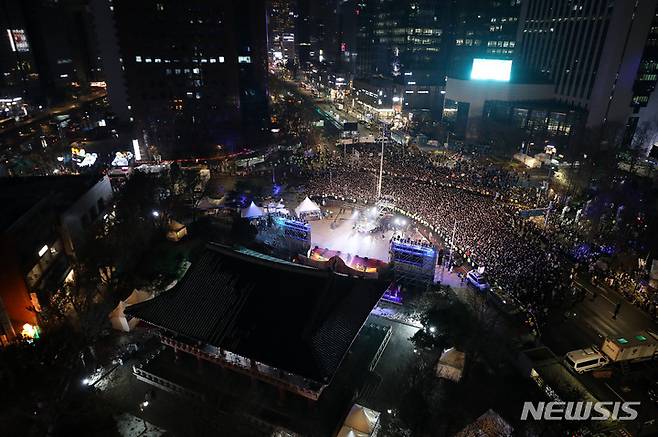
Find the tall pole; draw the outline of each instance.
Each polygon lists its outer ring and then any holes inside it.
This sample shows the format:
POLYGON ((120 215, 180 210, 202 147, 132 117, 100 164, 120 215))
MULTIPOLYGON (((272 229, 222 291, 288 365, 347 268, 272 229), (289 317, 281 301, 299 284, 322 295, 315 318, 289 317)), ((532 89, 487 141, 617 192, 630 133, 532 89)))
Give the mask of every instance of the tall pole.
POLYGON ((453 253, 454 241, 455 237, 457 224, 457 220, 455 220, 453 228, 452 236, 451 237, 450 246, 449 259, 448 266, 450 267, 451 263, 452 265, 453 253))
POLYGON ((381 148, 380 163, 379 176, 377 188, 377 199, 381 199, 381 192, 383 173, 384 148, 386 133, 386 127, 384 124, 382 127, 382 141, 381 148))

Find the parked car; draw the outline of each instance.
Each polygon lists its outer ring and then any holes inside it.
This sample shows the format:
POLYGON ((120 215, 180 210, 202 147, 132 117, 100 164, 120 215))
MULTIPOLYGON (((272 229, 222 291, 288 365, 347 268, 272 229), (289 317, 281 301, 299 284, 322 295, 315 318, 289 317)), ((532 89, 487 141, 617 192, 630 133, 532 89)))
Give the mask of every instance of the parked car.
POLYGON ((565 361, 567 365, 578 373, 582 373, 602 367, 608 364, 610 360, 608 357, 599 351, 592 347, 590 348, 575 350, 567 353, 565 357, 565 361))
POLYGON ((481 274, 476 270, 472 270, 467 273, 466 278, 469 283, 476 288, 481 291, 486 291, 490 289, 490 286, 487 281, 485 275, 481 274))

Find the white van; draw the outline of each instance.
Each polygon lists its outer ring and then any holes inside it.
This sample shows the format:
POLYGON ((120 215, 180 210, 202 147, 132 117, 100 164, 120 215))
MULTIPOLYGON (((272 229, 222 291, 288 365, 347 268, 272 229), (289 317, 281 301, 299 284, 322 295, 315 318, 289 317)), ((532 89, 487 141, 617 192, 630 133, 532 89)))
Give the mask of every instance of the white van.
POLYGON ((566 364, 578 373, 582 373, 602 367, 608 364, 609 360, 603 353, 593 348, 587 348, 572 351, 566 354, 565 359, 566 364))

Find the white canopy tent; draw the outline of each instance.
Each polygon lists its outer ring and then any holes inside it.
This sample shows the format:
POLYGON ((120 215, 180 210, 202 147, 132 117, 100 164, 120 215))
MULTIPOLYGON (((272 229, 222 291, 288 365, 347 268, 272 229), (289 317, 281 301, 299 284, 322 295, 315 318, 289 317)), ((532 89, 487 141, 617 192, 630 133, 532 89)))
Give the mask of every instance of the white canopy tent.
POLYGON ((295 209, 295 214, 299 217, 304 216, 302 215, 320 214, 320 207, 307 196, 295 209))
POLYGON ((360 432, 351 428, 347 426, 343 425, 337 435, 337 437, 368 437, 371 435, 364 433, 360 432))
POLYGON ((221 199, 212 198, 208 196, 204 196, 197 202, 196 208, 200 210, 205 210, 216 209, 222 207, 225 201, 225 197, 219 198, 221 199))
POLYGON ((166 236, 168 240, 176 242, 180 240, 187 235, 187 229, 185 225, 174 220, 171 220, 169 224, 168 230, 166 236))
POLYGON ((128 298, 120 302, 109 315, 110 320, 113 328, 120 331, 129 332, 138 324, 139 320, 135 318, 128 320, 124 312, 125 308, 132 305, 148 300, 154 297, 154 293, 135 289, 128 298))
POLYGON ((366 437, 375 435, 379 424, 380 413, 362 406, 358 404, 354 404, 345 420, 343 425, 338 433, 338 437, 366 437))
POLYGON ((262 208, 259 207, 252 201, 250 205, 246 208, 242 209, 241 213, 241 217, 249 219, 261 217, 264 215, 262 208))
POLYGON ((465 354, 452 347, 444 351, 439 360, 436 367, 436 375, 437 377, 459 382, 462 376, 465 360, 465 354))

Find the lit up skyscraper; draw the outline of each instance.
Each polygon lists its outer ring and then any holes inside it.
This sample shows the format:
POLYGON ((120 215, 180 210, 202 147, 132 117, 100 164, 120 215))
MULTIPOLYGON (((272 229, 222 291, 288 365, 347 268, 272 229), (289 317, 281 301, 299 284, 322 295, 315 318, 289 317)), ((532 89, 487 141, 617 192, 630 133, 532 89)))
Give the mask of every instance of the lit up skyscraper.
POLYGON ((295 29, 297 15, 293 7, 293 0, 269 0, 269 21, 268 25, 269 35, 269 52, 270 62, 291 62, 295 63, 297 60, 295 29))
POLYGON ((453 2, 451 13, 452 17, 450 31, 453 37, 450 48, 450 62, 449 75, 459 77, 466 77, 470 72, 473 58, 489 58, 507 60, 513 59, 517 43, 517 35, 521 0, 508 0, 504 1, 490 0, 476 0, 467 2, 453 2))
POLYGON ((447 3, 433 0, 405 1, 383 0, 377 3, 369 2, 365 8, 373 8, 368 11, 373 19, 369 22, 373 27, 371 37, 361 41, 363 45, 373 44, 375 52, 370 56, 373 61, 370 73, 396 77, 411 71, 417 79, 424 74, 429 74, 433 78, 432 82, 442 82, 446 72, 446 35, 447 3))

